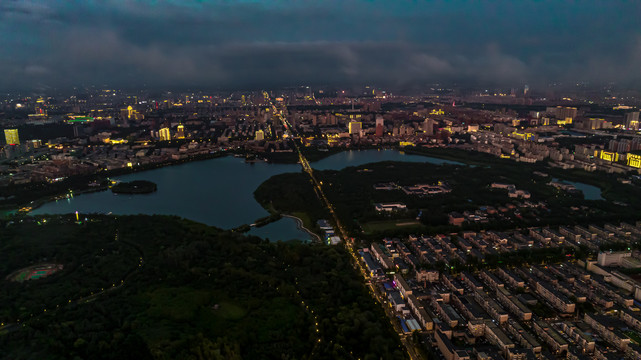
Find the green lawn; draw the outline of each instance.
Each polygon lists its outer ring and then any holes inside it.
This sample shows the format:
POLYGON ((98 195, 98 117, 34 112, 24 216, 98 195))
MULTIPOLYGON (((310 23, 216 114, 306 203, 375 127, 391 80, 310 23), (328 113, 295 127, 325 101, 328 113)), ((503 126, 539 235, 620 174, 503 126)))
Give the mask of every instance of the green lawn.
POLYGON ((416 228, 418 231, 426 228, 420 222, 413 219, 394 219, 396 220, 375 221, 367 222, 361 225, 364 232, 368 234, 371 233, 397 229, 401 228, 405 229, 410 228, 416 228))

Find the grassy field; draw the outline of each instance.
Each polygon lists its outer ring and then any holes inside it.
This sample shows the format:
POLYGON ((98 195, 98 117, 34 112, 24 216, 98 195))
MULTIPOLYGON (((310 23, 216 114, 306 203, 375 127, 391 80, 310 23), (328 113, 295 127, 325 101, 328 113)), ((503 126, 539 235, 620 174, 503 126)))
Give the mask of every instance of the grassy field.
POLYGON ((363 230, 366 234, 378 232, 389 230, 394 230, 400 228, 408 229, 409 228, 416 228, 417 231, 419 231, 426 228, 420 222, 413 219, 394 219, 396 220, 374 221, 368 222, 361 224, 363 230))

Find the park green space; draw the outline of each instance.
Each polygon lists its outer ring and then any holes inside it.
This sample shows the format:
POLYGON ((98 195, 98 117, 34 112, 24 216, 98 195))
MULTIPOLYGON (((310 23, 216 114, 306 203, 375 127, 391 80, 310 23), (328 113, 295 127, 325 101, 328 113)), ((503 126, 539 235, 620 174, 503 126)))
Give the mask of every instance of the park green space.
MULTIPOLYGON (((471 230, 494 229, 506 229, 527 226, 587 224, 638 220, 641 204, 630 199, 641 198, 641 189, 633 185, 619 183, 617 176, 598 172, 590 173, 580 170, 563 170, 546 167, 542 164, 524 164, 489 157, 485 154, 467 152, 458 150, 428 149, 415 149, 411 153, 439 157, 461 162, 470 161, 473 166, 466 165, 395 162, 382 162, 336 170, 315 171, 315 176, 323 185, 323 190, 344 225, 351 234, 372 238, 422 233, 438 233, 456 231, 462 229, 449 225, 447 215, 451 212, 475 211, 488 206, 496 208, 515 205, 516 209, 499 216, 489 216, 486 223, 467 223, 462 228, 471 230), (435 184, 439 182, 446 182, 453 190, 449 193, 426 196, 406 194, 401 190, 374 190, 374 184, 393 182, 401 186, 409 186, 417 184, 435 184), (586 200, 580 195, 568 193, 547 184, 554 178, 579 182, 600 187, 604 200, 586 200), (493 182, 513 184, 519 189, 530 191, 531 199, 509 198, 506 190, 490 188, 493 182), (380 213, 375 210, 374 203, 399 202, 407 205, 408 210, 391 213, 380 213), (543 207, 518 207, 526 201, 543 207), (535 172, 544 173, 549 176, 536 176, 535 172)), ((305 213, 311 221, 329 218, 328 212, 316 198, 313 188, 306 174, 300 173, 289 173, 275 176, 263 183, 254 194, 259 203, 286 213, 305 213)))
POLYGON ((426 228, 422 223, 413 219, 398 219, 394 220, 371 221, 360 225, 364 233, 368 234, 372 233, 390 231, 394 231, 400 229, 407 230, 408 228, 414 231, 422 232, 426 228))
POLYGON ((344 248, 288 242, 271 243, 265 240, 169 216, 92 216, 79 224, 71 214, 52 217, 16 217, 10 222, 0 223, 0 305, 0 345, 6 358, 183 359, 343 358, 348 359, 404 358, 399 340, 380 307, 374 303, 351 264, 349 255, 344 248), (63 264, 64 269, 45 278, 18 283, 6 280, 5 276, 18 269, 44 261, 63 264))

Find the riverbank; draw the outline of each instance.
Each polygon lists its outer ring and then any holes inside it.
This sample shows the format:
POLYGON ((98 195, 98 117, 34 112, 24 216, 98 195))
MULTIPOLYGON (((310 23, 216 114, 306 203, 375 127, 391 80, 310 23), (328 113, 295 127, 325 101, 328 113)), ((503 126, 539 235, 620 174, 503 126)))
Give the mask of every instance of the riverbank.
MULTIPOLYGON (((169 160, 165 162, 130 168, 121 168, 108 171, 103 171, 88 175, 74 176, 57 183, 32 183, 0 189, 0 196, 16 195, 11 199, 0 203, 0 210, 6 212, 26 207, 34 209, 45 203, 66 197, 70 190, 74 195, 104 190, 108 188, 93 188, 88 185, 93 182, 101 182, 108 178, 128 175, 172 166, 218 158, 238 153, 244 154, 244 152, 230 150, 193 156, 178 160, 169 160)), ((457 156, 451 157, 443 155, 442 151, 448 149, 441 149, 433 154, 409 149, 390 146, 382 148, 367 147, 359 148, 330 148, 327 152, 316 149, 309 149, 305 150, 307 158, 313 163, 344 152, 355 150, 360 151, 375 150, 396 150, 410 154, 414 154, 422 156, 456 160, 466 162, 464 158, 457 156)), ((274 164, 295 164, 299 157, 294 153, 280 153, 294 155, 291 159, 281 159, 284 161, 273 161, 274 164)))
POLYGON ((27 213, 31 211, 35 210, 47 203, 74 197, 80 195, 106 191, 110 188, 105 185, 101 185, 96 187, 92 187, 87 189, 71 191, 66 194, 63 193, 45 197, 40 199, 35 200, 28 204, 24 204, 20 207, 12 206, 6 206, 0 207, 0 216, 5 217, 18 213, 27 213))
MULTIPOLYGON (((31 212, 31 214, 68 214, 77 211, 82 214, 111 213, 118 215, 147 214, 173 215, 225 229, 236 228, 244 224, 252 224, 274 212, 290 214, 302 220, 305 228, 317 233, 316 220, 327 219, 331 216, 317 199, 308 179, 304 176, 290 185, 290 175, 302 174, 300 164, 269 164, 262 161, 252 165, 244 163, 244 159, 228 156, 228 152, 218 154, 219 158, 207 161, 197 161, 177 167, 170 166, 113 178, 123 181, 147 180, 158 184, 158 191, 145 196, 118 196, 105 192, 99 192, 82 196, 75 196, 64 201, 51 202, 31 212), (262 184, 273 177, 275 181, 287 181, 288 186, 273 188, 262 184), (301 201, 294 205, 290 200, 301 201), (276 210, 270 212, 270 205, 276 210)), ((328 158, 313 163, 314 169, 336 171, 348 167, 353 167, 380 162, 399 161, 405 163, 432 163, 436 165, 446 163, 439 159, 406 154, 393 150, 342 151, 328 158)), ((292 239, 311 240, 309 233, 297 228, 295 220, 285 219, 260 228, 251 228, 250 233, 264 238, 285 240, 292 239)))
MULTIPOLYGON (((396 150, 396 148, 392 146, 387 147, 367 146, 361 146, 357 147, 352 147, 346 148, 342 147, 334 148, 311 148, 303 147, 301 150, 306 159, 311 163, 316 162, 337 154, 347 151, 385 150, 390 149, 396 150)), ((258 155, 266 159, 269 163, 280 164, 296 164, 299 160, 298 153, 294 151, 290 152, 257 153, 258 155)))
POLYGON ((321 240, 320 236, 304 226, 303 220, 295 216, 286 214, 282 214, 283 217, 285 217, 293 219, 296 221, 298 229, 299 229, 307 233, 312 237, 318 241, 320 243, 322 243, 322 238, 321 240))
POLYGON ((292 215, 277 213, 273 213, 270 216, 262 218, 251 224, 244 224, 231 230, 233 232, 249 234, 253 229, 257 229, 268 225, 283 219, 284 218, 292 219, 296 224, 296 228, 301 231, 307 234, 310 238, 310 242, 323 243, 319 235, 315 233, 305 226, 304 221, 300 218, 296 216, 292 215))
POLYGON ((213 159, 229 155, 234 152, 228 151, 222 151, 220 152, 197 155, 177 160, 169 160, 165 162, 150 164, 142 166, 129 168, 129 167, 116 169, 107 171, 101 171, 87 175, 72 176, 62 181, 54 183, 40 182, 42 183, 32 183, 15 186, 10 186, 0 189, 0 196, 15 196, 0 203, 0 211, 7 213, 16 210, 23 208, 35 209, 48 202, 66 198, 68 194, 77 195, 107 190, 109 185, 102 185, 105 181, 111 177, 121 176, 183 164, 213 159), (90 185, 96 183, 101 184, 100 186, 90 185))
POLYGON ((458 162, 468 165, 475 166, 484 166, 493 164, 499 159, 493 156, 487 154, 459 149, 443 147, 396 147, 395 149, 409 154, 429 157, 458 162))

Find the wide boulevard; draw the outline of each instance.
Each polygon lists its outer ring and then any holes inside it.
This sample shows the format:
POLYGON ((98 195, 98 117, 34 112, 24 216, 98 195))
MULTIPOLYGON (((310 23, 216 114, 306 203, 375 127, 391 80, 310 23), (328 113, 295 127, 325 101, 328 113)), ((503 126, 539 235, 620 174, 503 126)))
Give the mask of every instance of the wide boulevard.
POLYGON ((354 244, 354 239, 350 236, 342 225, 335 211, 334 207, 324 193, 322 187, 322 183, 317 180, 309 163, 301 151, 296 141, 297 136, 296 131, 282 114, 284 113, 283 107, 279 110, 276 105, 272 103, 272 109, 279 118, 285 128, 288 135, 294 138, 294 145, 299 157, 299 161, 303 169, 309 176, 315 192, 319 199, 329 211, 338 230, 338 234, 345 245, 351 256, 354 267, 360 270, 364 283, 368 288, 371 295, 377 303, 382 306, 390 322, 402 341, 411 360, 416 360, 424 358, 412 342, 409 335, 403 332, 396 316, 390 308, 384 305, 386 302, 384 294, 375 286, 369 274, 363 266, 355 249, 354 244))

